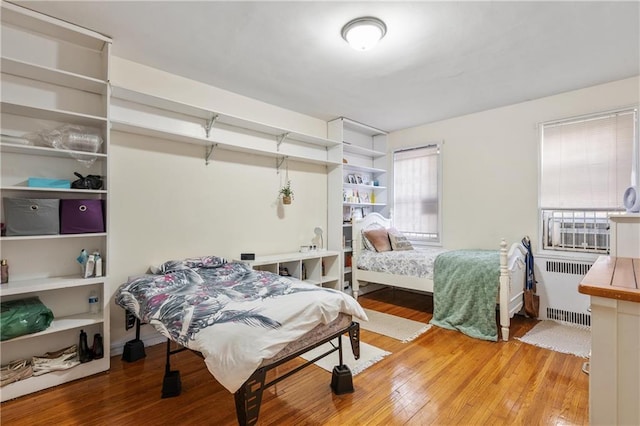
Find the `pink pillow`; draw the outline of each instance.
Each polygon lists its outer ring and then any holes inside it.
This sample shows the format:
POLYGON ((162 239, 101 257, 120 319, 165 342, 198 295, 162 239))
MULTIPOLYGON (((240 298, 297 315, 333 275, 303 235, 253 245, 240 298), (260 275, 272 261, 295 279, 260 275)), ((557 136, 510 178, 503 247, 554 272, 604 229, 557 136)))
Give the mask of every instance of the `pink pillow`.
POLYGON ((372 243, 377 252, 391 251, 392 249, 387 230, 383 228, 379 229, 373 229, 365 231, 364 232, 365 237, 372 243))

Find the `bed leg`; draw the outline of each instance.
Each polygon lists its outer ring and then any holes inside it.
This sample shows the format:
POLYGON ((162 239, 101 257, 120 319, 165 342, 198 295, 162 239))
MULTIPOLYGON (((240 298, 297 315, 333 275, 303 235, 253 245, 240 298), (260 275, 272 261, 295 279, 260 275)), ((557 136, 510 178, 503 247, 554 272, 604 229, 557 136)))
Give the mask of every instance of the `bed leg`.
POLYGON ((349 335, 352 351, 356 360, 360 358, 360 345, 359 347, 360 340, 359 333, 360 329, 358 324, 360 323, 354 322, 349 330, 349 335))
POLYGON ((503 341, 508 341, 509 339, 509 327, 502 326, 502 337, 503 341))
POLYGON ((172 372, 170 367, 171 345, 171 340, 167 338, 166 355, 165 374, 163 379, 162 394, 162 398, 165 398, 179 396, 181 392, 181 383, 180 372, 177 370, 172 372))
POLYGON ((252 425, 256 424, 258 419, 262 397, 266 375, 266 370, 262 368, 253 373, 253 374, 234 395, 236 408, 237 419, 240 426, 252 425))
MULTIPOLYGON (((343 365, 342 360, 342 341, 340 337, 339 344, 339 355, 340 365, 334 366, 332 373, 331 387, 334 394, 339 395, 354 392, 353 381, 353 377, 352 373, 347 365, 343 365)), ((348 332, 352 350, 355 359, 359 359, 360 355, 359 338, 359 323, 353 322, 348 332)))

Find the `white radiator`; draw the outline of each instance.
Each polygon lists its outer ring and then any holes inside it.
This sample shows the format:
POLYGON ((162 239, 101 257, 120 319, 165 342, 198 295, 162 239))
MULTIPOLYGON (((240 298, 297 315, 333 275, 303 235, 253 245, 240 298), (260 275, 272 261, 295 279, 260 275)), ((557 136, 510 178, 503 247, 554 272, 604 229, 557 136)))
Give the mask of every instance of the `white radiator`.
POLYGON ((592 264, 592 262, 560 260, 556 258, 539 255, 535 257, 535 273, 537 281, 537 293, 540 297, 540 304, 539 319, 547 319, 586 326, 591 326, 589 309, 590 297, 578 292, 578 285, 592 264))

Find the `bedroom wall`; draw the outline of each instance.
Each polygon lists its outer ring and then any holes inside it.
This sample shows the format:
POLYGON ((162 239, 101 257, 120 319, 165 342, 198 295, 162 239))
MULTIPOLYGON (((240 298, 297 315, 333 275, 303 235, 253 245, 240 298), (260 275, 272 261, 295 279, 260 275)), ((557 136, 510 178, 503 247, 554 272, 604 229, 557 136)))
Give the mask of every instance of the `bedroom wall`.
MULTIPOLYGON (((110 232, 110 284, 112 292, 130 276, 144 273, 150 265, 172 259, 211 254, 237 259, 242 251, 263 254, 295 251, 303 244, 309 244, 314 237, 313 228, 320 226, 327 230, 327 182, 325 166, 289 161, 289 174, 296 197, 292 205, 284 206, 278 202, 278 190, 285 179, 285 167, 277 174, 276 159, 218 149, 214 151, 209 165, 205 165, 203 147, 112 131, 111 135, 109 188, 111 200, 110 232)), ((112 64, 112 84, 154 94, 326 138, 325 122, 144 66, 114 57, 112 64)), ((111 342, 114 353, 120 353, 125 342, 133 338, 133 330, 124 332, 124 310, 111 303, 111 342)), ((158 341, 159 335, 149 326, 143 326, 142 336, 147 342, 158 341)))
POLYGON ((530 235, 535 250, 538 246, 537 194, 538 152, 538 123, 546 121, 634 105, 640 102, 640 76, 574 91, 432 123, 391 133, 389 139, 391 149, 421 145, 437 141, 444 141, 443 152, 443 245, 448 248, 482 248, 491 249, 497 247, 502 237, 511 242, 518 241, 525 235, 530 235))

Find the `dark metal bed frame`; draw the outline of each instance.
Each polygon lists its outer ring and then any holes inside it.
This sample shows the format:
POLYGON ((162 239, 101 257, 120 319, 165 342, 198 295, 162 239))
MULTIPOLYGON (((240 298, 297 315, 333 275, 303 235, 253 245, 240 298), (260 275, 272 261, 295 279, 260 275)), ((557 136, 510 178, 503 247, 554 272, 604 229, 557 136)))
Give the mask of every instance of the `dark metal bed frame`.
MULTIPOLYGON (((339 354, 339 365, 334 366, 332 374, 331 388, 336 395, 353 392, 352 374, 349 368, 343 362, 343 349, 341 336, 348 333, 351 346, 355 359, 360 359, 360 332, 359 323, 351 321, 351 324, 335 333, 271 364, 259 367, 234 394, 237 418, 240 426, 257 424, 263 392, 267 388, 285 379, 337 350, 339 354), (267 382, 266 378, 267 372, 327 342, 331 342, 332 348, 311 360, 267 382), (337 338, 337 345, 330 341, 337 338)), ((183 346, 177 349, 171 349, 171 340, 167 338, 165 374, 163 381, 162 394, 163 398, 178 396, 181 392, 181 385, 179 371, 172 371, 170 365, 170 356, 189 349, 183 346)), ((197 351, 191 351, 201 357, 203 356, 197 351)), ((139 320, 136 325, 139 330, 139 320)))

